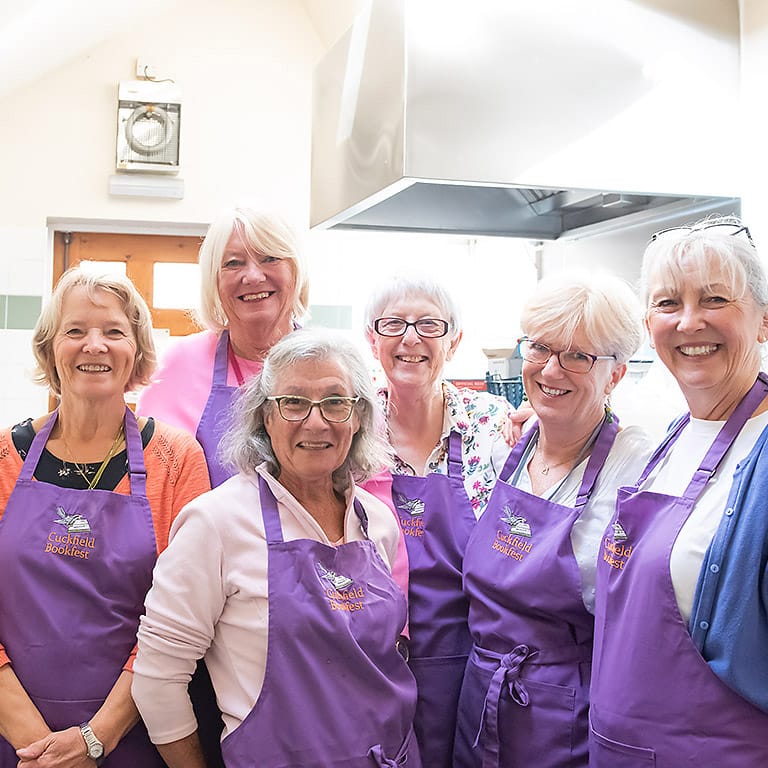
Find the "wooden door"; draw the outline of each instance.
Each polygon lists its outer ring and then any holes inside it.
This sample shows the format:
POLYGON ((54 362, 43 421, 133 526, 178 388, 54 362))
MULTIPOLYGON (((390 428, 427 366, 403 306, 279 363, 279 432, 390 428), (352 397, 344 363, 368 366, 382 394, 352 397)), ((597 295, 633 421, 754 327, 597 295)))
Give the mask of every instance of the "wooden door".
POLYGON ((200 329, 192 317, 192 310, 197 305, 199 292, 196 283, 181 274, 174 288, 184 288, 183 283, 188 283, 188 306, 162 306, 160 286, 156 285, 157 275, 170 265, 197 264, 202 237, 192 236, 181 236, 62 232, 54 232, 54 267, 53 276, 54 286, 66 269, 78 265, 82 261, 120 263, 125 264, 125 273, 133 282, 149 306, 155 329, 166 329, 171 336, 187 335, 200 329))

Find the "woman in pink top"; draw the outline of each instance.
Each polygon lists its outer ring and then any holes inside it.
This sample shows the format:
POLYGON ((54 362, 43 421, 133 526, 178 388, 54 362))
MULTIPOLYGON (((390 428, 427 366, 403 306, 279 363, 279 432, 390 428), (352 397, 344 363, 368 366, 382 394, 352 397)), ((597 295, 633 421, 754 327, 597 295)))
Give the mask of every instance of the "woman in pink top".
POLYGON ((184 338, 165 355, 162 366, 139 401, 137 413, 150 412, 166 422, 195 434, 206 454, 212 486, 217 486, 234 473, 218 459, 218 444, 226 428, 230 403, 236 388, 261 370, 264 357, 273 345, 297 326, 297 320, 307 311, 308 289, 304 267, 298 251, 295 235, 287 224, 277 216, 246 207, 236 207, 219 215, 210 226, 200 250, 201 286, 200 321, 206 330, 184 338))

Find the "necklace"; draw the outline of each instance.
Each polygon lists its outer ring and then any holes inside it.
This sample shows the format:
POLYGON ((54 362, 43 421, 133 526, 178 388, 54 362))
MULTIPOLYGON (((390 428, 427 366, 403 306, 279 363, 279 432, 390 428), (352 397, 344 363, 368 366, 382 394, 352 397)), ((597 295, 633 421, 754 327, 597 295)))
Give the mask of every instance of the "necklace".
POLYGON ((570 459, 560 462, 553 464, 543 464, 543 459, 538 459, 542 464, 540 471, 540 475, 548 475, 550 469, 558 467, 568 463, 571 461, 570 459))
POLYGON ((62 432, 61 438, 68 455, 70 457, 69 461, 74 467, 76 472, 80 475, 87 485, 87 490, 93 490, 97 485, 110 461, 117 453, 124 434, 124 423, 121 423, 120 427, 112 444, 104 459, 91 479, 87 476, 93 471, 86 463, 82 464, 75 461, 73 457, 73 453, 62 432))

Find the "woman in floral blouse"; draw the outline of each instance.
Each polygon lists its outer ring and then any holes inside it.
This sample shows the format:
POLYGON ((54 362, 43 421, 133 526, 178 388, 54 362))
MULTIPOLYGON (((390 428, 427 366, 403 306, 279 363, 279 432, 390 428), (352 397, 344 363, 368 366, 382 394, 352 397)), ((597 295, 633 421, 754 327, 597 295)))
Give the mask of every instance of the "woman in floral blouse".
POLYGON ((427 278, 396 278, 381 286, 370 300, 366 315, 366 330, 371 347, 387 378, 387 388, 382 391, 389 439, 395 455, 391 496, 408 548, 410 583, 409 587, 410 665, 420 687, 415 726, 424 761, 435 768, 450 768, 458 697, 467 657, 472 644, 467 624, 468 605, 462 591, 462 561, 468 537, 482 512, 510 449, 500 431, 514 410, 509 402, 486 392, 458 389, 443 379, 444 364, 453 357, 462 336, 458 308, 442 286, 427 278))

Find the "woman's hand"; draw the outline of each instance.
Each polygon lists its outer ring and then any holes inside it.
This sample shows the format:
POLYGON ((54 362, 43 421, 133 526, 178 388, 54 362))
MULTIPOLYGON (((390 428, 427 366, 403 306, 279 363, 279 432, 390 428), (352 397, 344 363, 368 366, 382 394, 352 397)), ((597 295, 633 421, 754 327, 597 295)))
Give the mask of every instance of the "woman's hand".
POLYGON ((527 402, 523 402, 516 411, 511 414, 507 420, 502 426, 501 432, 504 439, 507 444, 512 447, 517 443, 522 434, 522 428, 525 422, 534 414, 533 410, 527 402))
POLYGON ((19 758, 19 768, 92 768, 96 764, 87 755, 87 750, 85 742, 79 728, 74 726, 62 731, 53 732, 15 752, 19 758))

